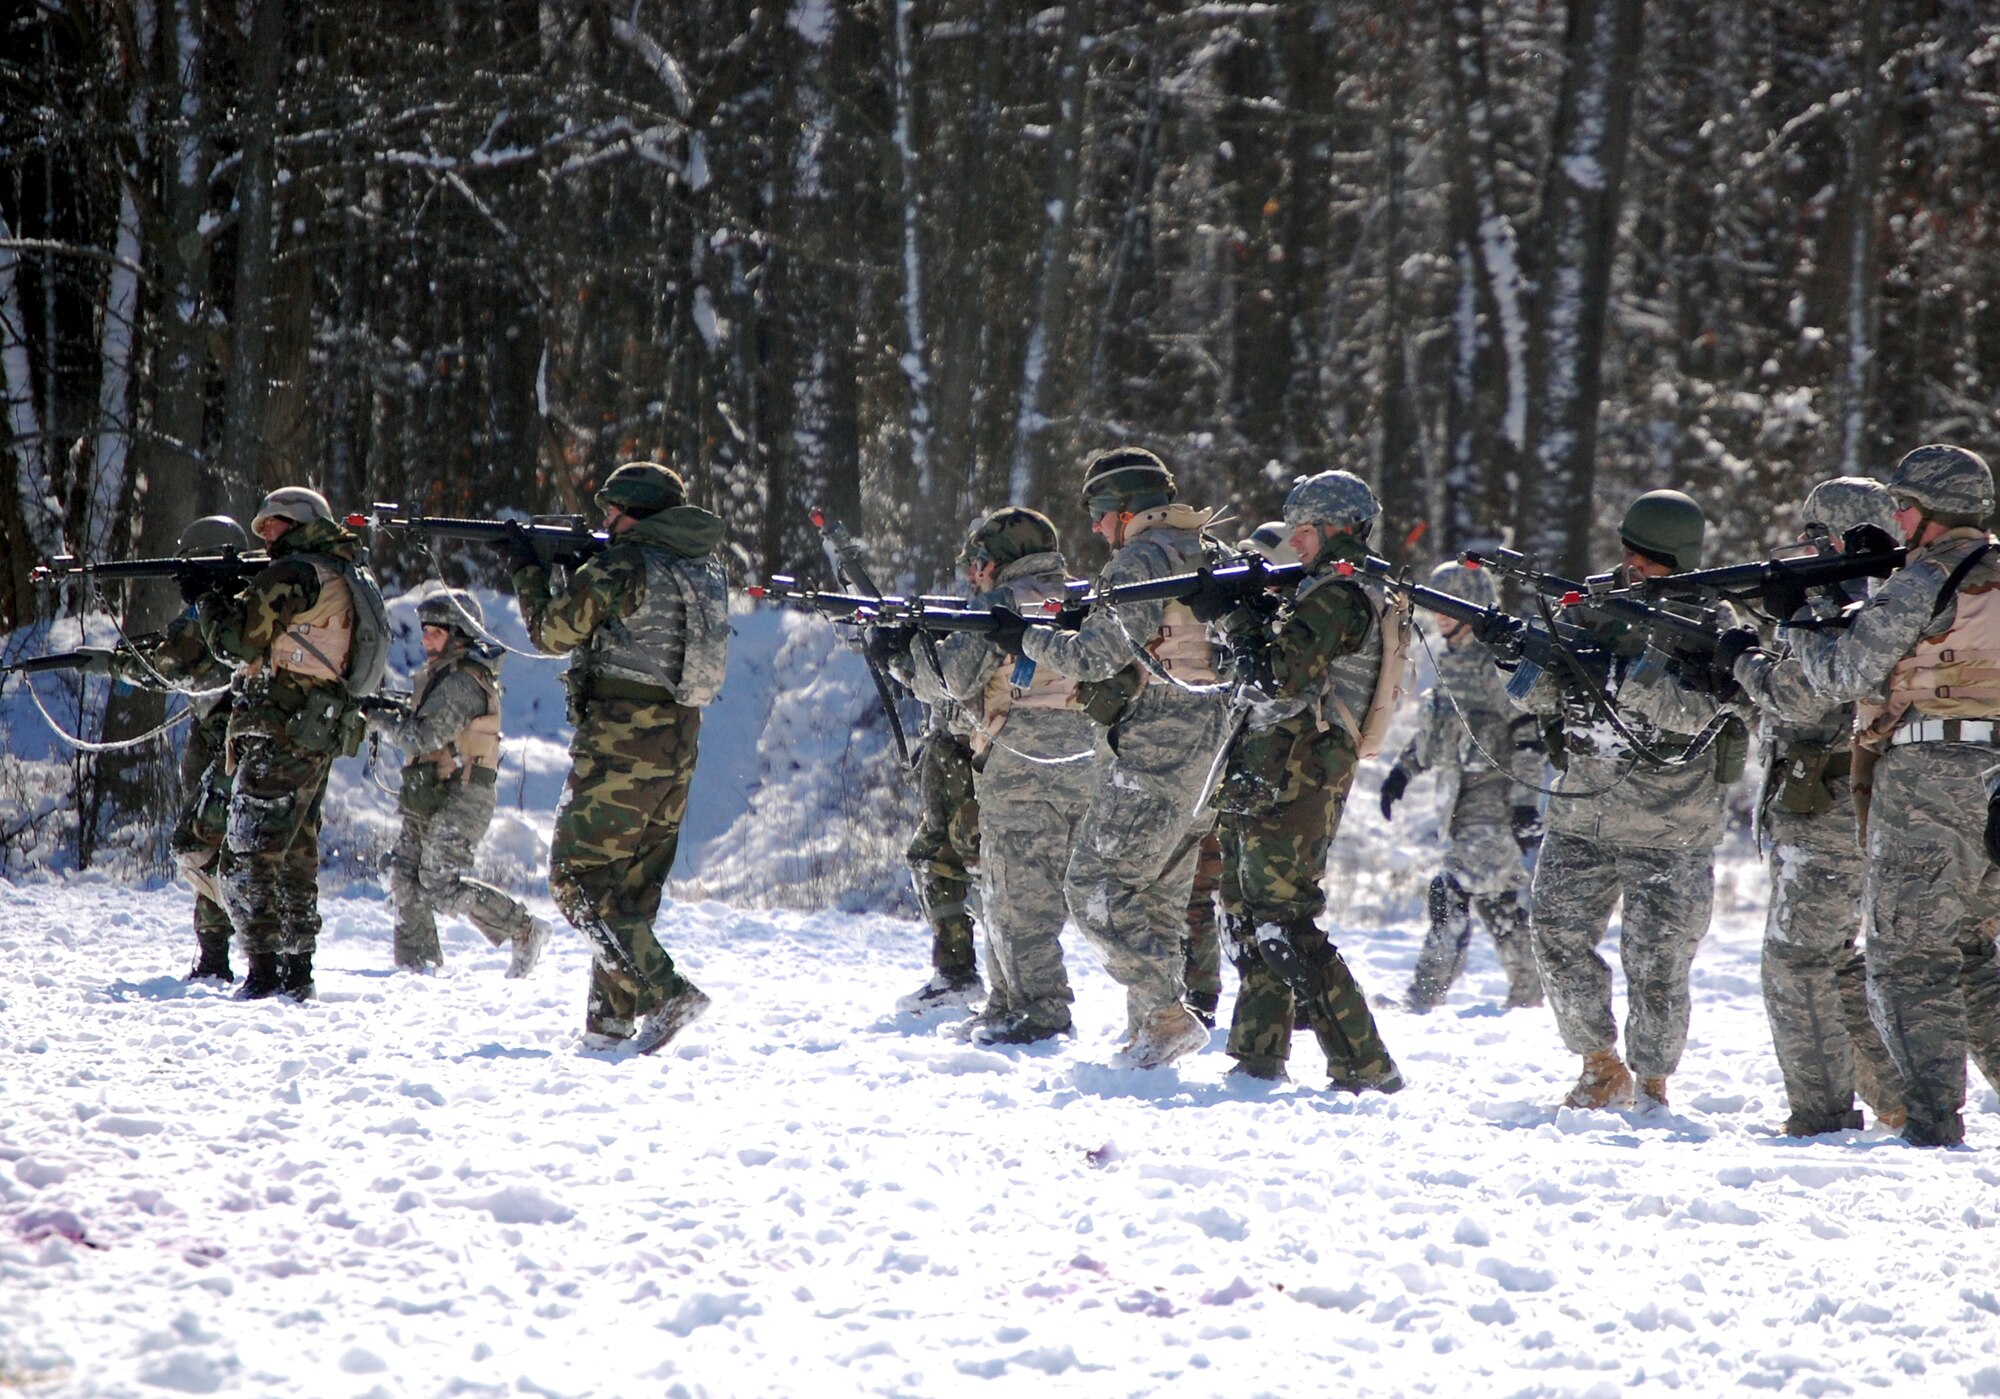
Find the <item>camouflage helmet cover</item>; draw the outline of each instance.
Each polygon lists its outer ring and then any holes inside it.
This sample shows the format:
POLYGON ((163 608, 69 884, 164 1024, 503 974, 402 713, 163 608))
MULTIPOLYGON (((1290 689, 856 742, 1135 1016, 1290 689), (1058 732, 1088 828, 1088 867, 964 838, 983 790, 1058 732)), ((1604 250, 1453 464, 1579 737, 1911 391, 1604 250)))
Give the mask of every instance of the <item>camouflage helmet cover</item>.
POLYGON ((1433 568, 1428 579, 1429 587, 1479 607, 1490 608, 1497 606, 1497 590, 1491 574, 1485 569, 1472 567, 1457 561, 1446 561, 1433 568))
POLYGON ((306 487, 292 486, 273 490, 265 497, 249 527, 255 532, 269 519, 284 519, 300 525, 318 521, 333 521, 333 514, 324 496, 317 491, 306 487))
POLYGON ((595 494, 594 499, 600 507, 615 505, 628 512, 650 514, 686 503, 686 490, 684 480, 670 468, 655 462, 627 462, 614 470, 595 494))
POLYGON ((251 548, 250 536, 241 524, 231 516, 218 514, 199 518, 189 523, 179 534, 175 550, 179 556, 190 557, 221 554, 232 549, 241 552, 251 548))
POLYGON ((1239 543, 1242 550, 1262 555, 1270 563, 1282 565, 1296 565, 1301 561, 1290 543, 1291 529, 1280 519, 1261 524, 1239 543))
POLYGON ((470 638, 477 639, 484 634, 483 608, 474 594, 460 589, 441 589, 428 595, 418 604, 417 615, 420 625, 440 627, 457 631, 470 638))
POLYGON ((1946 444, 1930 444, 1911 451, 1898 464, 1886 485, 1891 494, 1915 502, 1930 514, 1975 523, 1983 520, 1995 510, 1995 488, 1991 470, 1982 457, 1970 450, 1946 444))
POLYGON ((1327 470, 1312 475, 1298 477, 1284 503, 1283 520, 1289 526, 1314 525, 1346 527, 1371 523, 1379 513, 1379 506, 1369 486, 1359 477, 1344 470, 1327 470))
POLYGON ((1822 524, 1836 540, 1863 524, 1873 525, 1894 536, 1896 531, 1893 498, 1889 489, 1880 482, 1868 477, 1836 477, 1819 483, 1809 492, 1802 509, 1802 524, 1822 524))
POLYGON ((1162 459, 1150 450, 1136 446, 1123 446, 1095 452, 1086 463, 1081 495, 1093 516, 1104 512, 1096 507, 1101 503, 1105 509, 1162 504, 1172 500, 1176 482, 1162 459))
POLYGON ((990 512, 972 527, 959 554, 959 562, 963 567, 987 561, 1001 569, 1032 554, 1059 550, 1059 538, 1054 524, 1040 512, 1025 507, 1007 506, 990 512))
POLYGON ((1667 489, 1648 491, 1635 499, 1628 508, 1619 527, 1621 542, 1631 551, 1684 571, 1701 567, 1706 519, 1698 503, 1683 492, 1667 489))

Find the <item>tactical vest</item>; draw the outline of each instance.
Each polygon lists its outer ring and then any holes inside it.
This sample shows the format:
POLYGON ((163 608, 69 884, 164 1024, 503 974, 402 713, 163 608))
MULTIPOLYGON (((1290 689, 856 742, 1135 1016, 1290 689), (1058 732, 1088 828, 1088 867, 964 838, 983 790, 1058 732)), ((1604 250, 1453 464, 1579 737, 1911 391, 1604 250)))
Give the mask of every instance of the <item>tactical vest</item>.
MULTIPOLYGON (((1143 643, 1144 648, 1164 672, 1186 685, 1213 684, 1218 678, 1215 651, 1207 626, 1197 618, 1185 602, 1175 600, 1164 603, 1161 624, 1154 636, 1143 643)), ((1188 572, 1210 561, 1205 557, 1190 561, 1185 553, 1164 537, 1147 537, 1163 529, 1199 531, 1213 513, 1175 504, 1135 513, 1126 525, 1126 545, 1142 542, 1160 550, 1169 564, 1165 576, 1188 572)), ((1141 666, 1146 683, 1160 683, 1150 670, 1141 666)))
POLYGON ((470 780, 473 769, 498 770, 502 743, 500 689, 496 679, 483 666, 463 663, 463 657, 439 657, 424 664, 413 679, 413 711, 419 710, 435 684, 455 668, 477 681, 487 698, 486 712, 471 719, 455 737, 439 748, 416 756, 411 762, 431 765, 440 780, 455 778, 470 780))
MULTIPOLYGON (((983 731, 972 735, 975 753, 982 752, 1000 734, 1013 710, 1080 710, 1076 681, 1047 665, 1035 665, 1028 685, 1024 689, 1011 683, 1015 668, 1004 663, 989 673, 982 696, 981 721, 983 731)), ((1065 580, 1058 574, 1026 577, 1001 586, 1009 595, 1007 604, 1023 616, 1042 616, 1044 604, 1065 599, 1065 580)))
POLYGON ((1409 611, 1400 598, 1390 602, 1381 586, 1365 577, 1347 577, 1330 571, 1311 578, 1300 588, 1294 608, 1319 587, 1336 580, 1359 586, 1376 618, 1366 641, 1357 651, 1334 659, 1327 668, 1316 702, 1322 727, 1326 726, 1329 709, 1354 740, 1360 758, 1378 755, 1403 689, 1410 633, 1409 611))
MULTIPOLYGON (((1989 550, 1962 579, 1952 599, 1956 611, 1950 626, 1937 636, 1922 636, 1891 670, 1884 700, 1862 700, 1856 707, 1856 744, 1879 752, 1900 725, 1913 716, 1986 719, 2000 717, 2000 548, 1989 550)), ((1940 541, 1924 560, 1951 570, 1989 537, 1979 533, 1975 538, 1940 541)))
POLYGON ((664 690, 679 703, 697 707, 711 702, 720 691, 725 671, 729 630, 726 576, 718 558, 686 558, 662 549, 638 546, 644 562, 644 599, 634 612, 598 627, 592 634, 587 655, 591 673, 664 690))
POLYGON ((302 558, 313 568, 318 581, 318 596, 313 606, 297 616, 273 642, 264 659, 269 668, 287 671, 304 679, 339 684, 345 681, 354 627, 354 604, 347 582, 338 567, 315 555, 302 558))

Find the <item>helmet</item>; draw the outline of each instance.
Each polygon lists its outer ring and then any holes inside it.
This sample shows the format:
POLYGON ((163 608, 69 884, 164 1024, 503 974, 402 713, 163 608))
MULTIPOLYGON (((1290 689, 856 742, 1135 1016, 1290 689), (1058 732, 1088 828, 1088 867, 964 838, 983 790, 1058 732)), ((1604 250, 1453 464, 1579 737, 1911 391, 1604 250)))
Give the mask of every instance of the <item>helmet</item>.
POLYGON ((1839 539, 1856 527, 1866 524, 1873 525, 1895 536, 1894 503, 1890 490, 1877 480, 1865 477, 1837 477, 1819 483, 1808 493, 1802 512, 1802 523, 1823 525, 1834 538, 1839 539))
POLYGON ((1297 565, 1300 561, 1290 542, 1291 528, 1280 520, 1266 522, 1258 526, 1250 535, 1240 542, 1240 549, 1261 555, 1270 563, 1282 565, 1297 565))
POLYGON ((679 475, 668 467, 653 462, 629 462, 615 469, 593 497, 600 507, 615 505, 633 515, 647 515, 686 503, 686 485, 679 475))
POLYGON ((255 532, 268 519, 284 519, 301 525, 317 521, 333 521, 333 515, 325 497, 318 492, 307 487, 291 486, 273 490, 265 497, 249 527, 255 532))
POLYGON ((1081 493, 1087 510, 1095 517, 1113 509, 1143 509, 1170 503, 1175 489, 1175 479, 1159 456, 1143 447, 1127 446, 1098 451, 1087 461, 1081 493))
POLYGON ((1447 561, 1437 565, 1430 573, 1427 583, 1431 588, 1479 607, 1490 608, 1497 606, 1497 590, 1490 572, 1455 561, 1447 561))
POLYGON ((441 589, 428 595, 417 606, 417 617, 420 625, 436 626, 457 631, 469 638, 477 639, 484 634, 483 610, 476 596, 467 591, 458 589, 441 589))
POLYGON ((1976 524, 1988 517, 1995 508, 1995 486, 1990 468, 1980 455, 1955 445, 1934 444, 1919 447, 1906 455, 1898 464, 1886 484, 1892 495, 1917 503, 1928 515, 1945 523, 1976 524))
POLYGON ((1379 507, 1371 489, 1360 477, 1343 470, 1329 470, 1297 478, 1284 504, 1283 519, 1286 524, 1295 527, 1308 524, 1342 527, 1372 524, 1379 513, 1379 507))
POLYGON ((1618 529, 1622 543, 1633 552, 1680 570, 1700 568, 1706 520, 1699 504, 1689 496, 1676 490, 1662 489, 1644 493, 1630 504, 1618 529))
POLYGON ((959 555, 960 565, 988 562, 1001 569, 1031 554, 1056 551, 1060 546, 1056 528, 1046 516, 1028 507, 1008 506, 991 512, 973 526, 959 555))
POLYGON ((229 515, 210 515, 194 520, 183 529, 177 539, 176 551, 179 556, 219 555, 230 550, 247 551, 251 546, 250 536, 240 523, 229 515))

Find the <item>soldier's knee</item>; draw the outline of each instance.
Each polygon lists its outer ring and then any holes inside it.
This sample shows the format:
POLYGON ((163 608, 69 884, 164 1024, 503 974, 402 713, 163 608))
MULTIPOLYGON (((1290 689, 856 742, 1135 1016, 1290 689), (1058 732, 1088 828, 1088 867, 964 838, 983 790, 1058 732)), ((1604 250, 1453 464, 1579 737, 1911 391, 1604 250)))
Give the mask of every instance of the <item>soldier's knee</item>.
POLYGON ((1462 918, 1469 906, 1468 896, 1457 880, 1447 873, 1441 873, 1434 876, 1429 886, 1428 895, 1429 916, 1434 924, 1443 924, 1462 918))

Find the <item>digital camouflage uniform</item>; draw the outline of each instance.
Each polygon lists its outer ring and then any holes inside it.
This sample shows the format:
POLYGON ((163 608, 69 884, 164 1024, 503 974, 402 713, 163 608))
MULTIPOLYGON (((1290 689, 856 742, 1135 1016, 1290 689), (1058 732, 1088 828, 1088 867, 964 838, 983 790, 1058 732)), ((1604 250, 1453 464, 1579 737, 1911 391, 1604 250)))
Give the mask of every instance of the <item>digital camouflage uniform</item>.
POLYGON ((278 990, 296 997, 310 996, 312 963, 320 924, 317 891, 322 804, 332 761, 357 747, 364 723, 343 681, 315 676, 270 660, 277 653, 293 664, 311 664, 294 638, 321 601, 322 585, 313 559, 359 563, 363 542, 335 521, 318 519, 294 525, 269 547, 270 561, 236 596, 206 598, 200 608, 202 631, 212 652, 241 666, 225 738, 234 776, 218 875, 223 902, 251 966, 241 994, 252 997, 278 990))
POLYGON ((1223 874, 1220 824, 1211 826, 1199 844, 1187 915, 1187 937, 1184 961, 1187 1003, 1207 1025, 1213 1025, 1222 992, 1220 925, 1217 911, 1223 874))
MULTIPOLYGON (((2000 1083, 2000 973, 1995 970, 1994 931, 2000 924, 2000 881, 1984 847, 1988 771, 2000 762, 2000 744, 1959 741, 1958 723, 1975 721, 1949 693, 1956 681, 1996 718, 1990 657, 2000 644, 1992 606, 2000 597, 2000 554, 1984 553, 1948 597, 1944 584, 1975 550, 1991 547, 1992 539, 1982 528, 1957 524, 1912 550, 1904 567, 1877 588, 1845 629, 1788 628, 1786 634, 1812 686, 1831 699, 1859 701, 1857 747, 1877 754, 1865 830, 1869 927, 1865 957, 1871 1013, 1902 1079, 1908 1115, 1906 1138, 1930 1146, 1962 1142, 1968 1048, 1989 1080, 2000 1083), (1954 671, 1953 645, 1971 652, 1971 663, 1954 671), (1935 739, 1922 725, 1926 719, 1938 725, 1935 739)), ((1929 454, 1957 449, 1921 448, 1907 457, 1887 484, 1900 495, 1906 470, 1929 454)), ((1984 486, 1984 513, 1992 508, 1990 473, 1984 486)))
MULTIPOLYGON (((1096 788, 1099 742, 1097 727, 1076 706, 1073 683, 1048 691, 1048 675, 1036 686, 1036 668, 1007 655, 981 634, 960 632, 945 639, 936 649, 945 691, 976 726, 974 775, 980 824, 980 880, 987 939, 988 999, 972 1032, 975 1039, 1026 1042, 1070 1029, 1072 995, 1059 939, 1067 916, 1063 879, 1096 788), (1045 691, 1049 707, 1031 707, 1022 700, 1045 691)), ((1060 597, 1067 578, 1061 554, 1043 550, 1000 564, 993 588, 978 597, 977 605, 1034 613, 1046 597, 1060 597)))
POLYGON ((1507 699, 1502 678, 1486 648, 1465 632, 1433 653, 1437 681, 1420 702, 1417 731, 1391 770, 1413 777, 1428 770, 1434 774, 1444 861, 1429 890, 1430 927, 1415 967, 1407 1001, 1414 1010, 1440 1005, 1465 964, 1475 909, 1490 932, 1509 987, 1509 1007, 1540 1005, 1542 994, 1524 898, 1529 879, 1516 838, 1517 810, 1533 808, 1542 782, 1543 759, 1538 744, 1520 732, 1533 726, 1507 699))
MULTIPOLYGON (((1113 756, 1095 767, 1094 789, 1065 873, 1065 898, 1071 915, 1127 993, 1129 1044, 1137 1043, 1147 1020, 1182 1004, 1185 985, 1186 916, 1201 838, 1211 819, 1201 810, 1226 721, 1226 696, 1212 683, 1186 688, 1149 676, 1106 735, 1113 756)), ((1108 682, 1133 673, 1135 649, 1158 642, 1168 605, 1149 601, 1094 609, 1075 633, 1033 626, 1022 641, 1026 657, 1081 682, 1108 682)), ((1170 504, 1136 514, 1097 585, 1108 588, 1191 571, 1206 560, 1201 530, 1210 513, 1170 504)))
POLYGON ((176 618, 161 633, 133 638, 108 653, 108 670, 115 678, 141 689, 203 691, 190 701, 193 718, 179 761, 180 809, 169 842, 177 863, 195 891, 194 924, 199 956, 189 976, 234 980, 230 962, 231 926, 216 876, 227 822, 231 781, 223 760, 230 710, 231 668, 211 655, 193 611, 176 618))
POLYGON ((674 860, 696 762, 701 708, 679 702, 682 660, 690 597, 671 581, 681 569, 713 597, 726 596, 717 551, 725 530, 719 516, 684 504, 641 519, 553 591, 548 570, 535 565, 516 570, 514 583, 527 631, 540 650, 575 656, 565 678, 574 726, 571 771, 555 818, 549 886, 556 905, 596 948, 586 1016, 587 1031, 615 1041, 632 1037, 638 1020, 691 988, 657 938, 653 926, 674 860), (640 622, 651 644, 632 644, 629 623, 640 622), (625 655, 617 668, 637 670, 646 680, 614 672, 608 654, 625 655), (655 596, 648 579, 662 584, 655 596))
POLYGON ((535 934, 534 920, 525 906, 494 885, 468 877, 496 808, 500 651, 476 645, 454 630, 445 649, 414 676, 410 710, 402 716, 371 718, 370 723, 409 757, 402 770, 399 802, 403 822, 391 858, 392 888, 397 910, 393 955, 397 966, 423 970, 443 964, 435 920, 439 911, 463 916, 496 947, 517 944, 535 934), (492 715, 490 743, 466 743, 469 726, 492 715))
POLYGON ((1272 699, 1256 707, 1231 748, 1221 794, 1222 894, 1232 959, 1240 975, 1227 1049, 1243 1071, 1267 1079, 1282 1076, 1295 1024, 1295 990, 1258 946, 1265 924, 1281 930, 1300 968, 1305 1011, 1337 1088, 1395 1090, 1402 1080, 1350 970, 1316 921, 1326 907, 1321 878, 1357 764, 1356 738, 1323 695, 1338 695, 1357 719, 1366 712, 1383 660, 1377 602, 1361 583, 1338 577, 1335 565, 1365 559, 1366 548, 1356 535, 1329 535, 1297 594, 1276 619, 1267 645, 1272 699))
POLYGON ((981 810, 976 795, 971 749, 935 709, 915 759, 921 816, 906 853, 921 905, 932 932, 932 965, 937 976, 948 982, 963 982, 978 977, 970 894, 981 856, 981 810))

